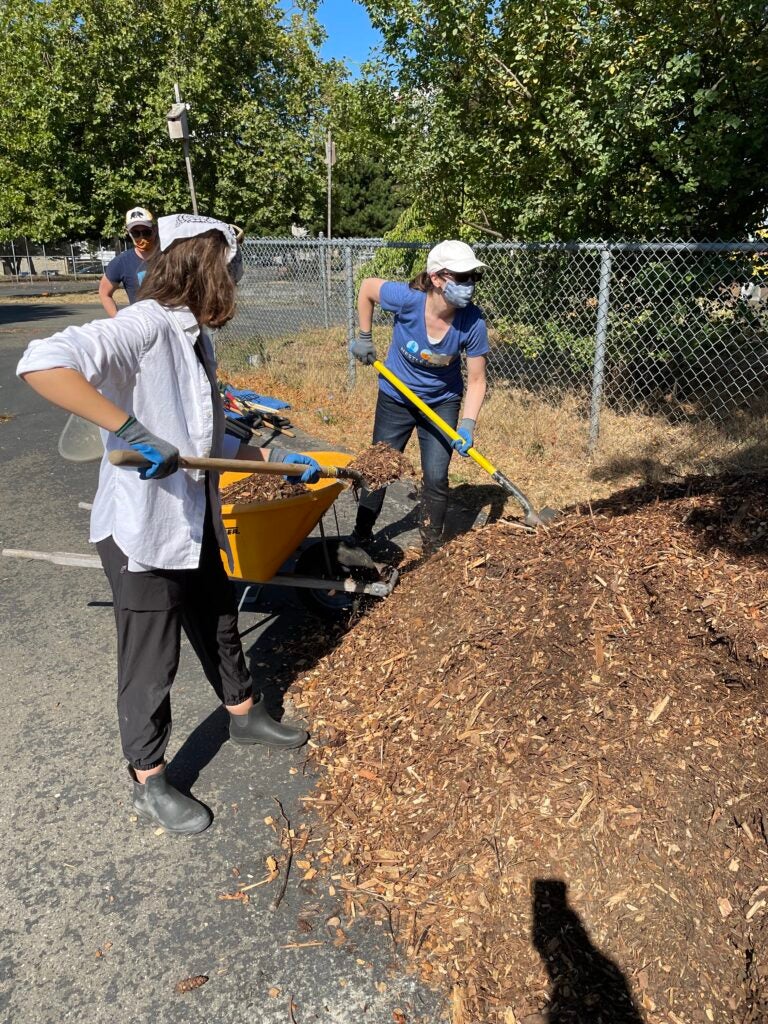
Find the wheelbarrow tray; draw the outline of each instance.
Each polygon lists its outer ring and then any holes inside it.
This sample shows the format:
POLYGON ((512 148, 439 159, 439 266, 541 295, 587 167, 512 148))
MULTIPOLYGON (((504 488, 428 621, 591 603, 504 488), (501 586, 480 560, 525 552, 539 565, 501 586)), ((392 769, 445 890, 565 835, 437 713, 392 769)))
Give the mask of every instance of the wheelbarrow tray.
MULTIPOLYGON (((231 579, 266 583, 271 580, 280 568, 310 534, 347 484, 333 479, 321 479, 317 483, 308 485, 308 492, 292 497, 263 502, 228 503, 222 505, 222 518, 232 552, 234 570, 230 571, 226 557, 222 552, 222 558, 231 579)), ((332 451, 314 451, 309 453, 321 463, 342 466, 346 465, 353 459, 349 454, 332 451)), ((219 482, 222 489, 250 475, 249 473, 223 473, 219 482)))

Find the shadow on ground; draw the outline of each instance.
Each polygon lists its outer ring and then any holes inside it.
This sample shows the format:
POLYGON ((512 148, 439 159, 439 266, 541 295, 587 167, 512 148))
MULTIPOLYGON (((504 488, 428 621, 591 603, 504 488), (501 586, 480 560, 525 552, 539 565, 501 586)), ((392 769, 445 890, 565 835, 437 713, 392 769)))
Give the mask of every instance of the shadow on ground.
MULTIPOLYGON (((717 475, 691 475, 674 482, 658 482, 627 488, 591 505, 591 511, 613 518, 631 515, 645 507, 688 498, 703 498, 698 507, 694 506, 681 519, 681 523, 694 537, 696 543, 702 550, 723 549, 738 557, 764 557, 768 551, 768 478, 764 473, 724 472, 717 475)), ((586 512, 584 504, 575 506, 580 513, 586 512)))
POLYGON ((674 452, 674 462, 660 457, 660 445, 649 442, 642 451, 631 456, 618 456, 602 463, 591 470, 590 479, 605 483, 617 483, 629 476, 640 477, 644 484, 655 484, 682 478, 683 474, 678 471, 680 466, 701 466, 709 472, 723 474, 764 470, 768 465, 768 437, 758 435, 749 446, 740 445, 727 455, 719 455, 708 460, 702 457, 701 448, 693 446, 674 452))
POLYGON ((594 946, 577 913, 569 906, 566 883, 558 878, 534 879, 532 887, 533 926, 532 941, 546 968, 551 984, 550 1001, 545 1020, 549 1024, 643 1024, 643 1018, 631 994, 627 981, 617 965, 594 946))
POLYGON ((61 318, 73 315, 77 310, 67 306, 51 305, 30 303, 9 305, 0 303, 0 324, 12 324, 16 325, 39 320, 61 318))

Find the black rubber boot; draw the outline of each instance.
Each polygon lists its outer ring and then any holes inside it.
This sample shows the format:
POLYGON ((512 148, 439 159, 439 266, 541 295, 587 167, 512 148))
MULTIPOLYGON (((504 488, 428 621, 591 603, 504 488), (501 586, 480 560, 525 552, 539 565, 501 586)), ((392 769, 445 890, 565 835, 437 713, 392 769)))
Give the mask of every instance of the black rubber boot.
POLYGON ((233 743, 240 745, 260 744, 285 749, 291 749, 303 746, 309 738, 308 732, 301 728, 276 721, 268 712, 262 699, 250 709, 246 715, 230 715, 230 738, 233 743))
POLYGON ((200 833, 209 827, 213 819, 209 810, 197 801, 186 796, 173 787, 168 781, 165 772, 149 776, 142 785, 136 779, 134 770, 128 766, 134 784, 133 805, 138 815, 144 822, 161 826, 170 833, 191 835, 200 833))
POLYGON ((368 550, 372 541, 371 534, 364 538, 360 538, 355 529, 348 538, 341 538, 337 546, 336 556, 340 565, 349 568, 377 569, 376 563, 368 550))
POLYGON ((428 557, 434 554, 444 543, 442 534, 436 530, 428 526, 421 526, 419 530, 421 542, 422 553, 424 557, 428 557))
POLYGON ((364 546, 370 543, 372 539, 374 526, 378 517, 378 513, 359 503, 357 511, 355 524, 350 538, 350 542, 360 546, 364 546))

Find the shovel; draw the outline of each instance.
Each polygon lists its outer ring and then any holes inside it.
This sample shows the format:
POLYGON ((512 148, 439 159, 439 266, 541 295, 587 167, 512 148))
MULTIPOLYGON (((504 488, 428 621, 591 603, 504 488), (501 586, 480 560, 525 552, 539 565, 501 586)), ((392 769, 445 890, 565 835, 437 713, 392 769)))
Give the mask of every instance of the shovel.
MULTIPOLYGON (((561 515, 558 511, 547 506, 537 512, 527 497, 498 469, 472 446, 466 453, 509 494, 515 498, 524 510, 524 524, 531 527, 546 526, 561 515)), ((379 374, 383 376, 407 399, 452 440, 462 440, 461 435, 439 416, 378 359, 372 364, 379 374)))
MULTIPOLYGON (((256 473, 294 477, 301 475, 303 471, 300 464, 216 458, 206 458, 187 456, 179 456, 179 467, 187 469, 214 470, 220 472, 256 473)), ((138 452, 126 449, 110 450, 109 459, 112 465, 129 468, 146 468, 151 464, 138 452)), ((320 465, 319 475, 324 478, 349 480, 358 486, 366 487, 366 481, 360 473, 345 467, 320 465)))

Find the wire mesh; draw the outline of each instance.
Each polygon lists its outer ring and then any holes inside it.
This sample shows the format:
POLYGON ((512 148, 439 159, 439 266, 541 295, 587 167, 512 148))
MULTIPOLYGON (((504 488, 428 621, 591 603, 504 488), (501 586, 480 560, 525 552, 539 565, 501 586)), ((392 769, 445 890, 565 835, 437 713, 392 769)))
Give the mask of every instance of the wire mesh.
MULTIPOLYGON (((736 413, 765 405, 768 374, 768 243, 625 243, 587 242, 558 244, 478 243, 475 250, 489 267, 475 295, 487 318, 491 348, 488 373, 492 385, 531 394, 552 404, 575 396, 589 425, 592 444, 598 439, 600 410, 660 414, 675 422, 691 420, 720 424, 736 413)), ((240 287, 238 316, 219 335, 218 355, 224 371, 268 370, 271 379, 297 386, 306 375, 332 389, 354 384, 354 367, 346 351, 356 326, 355 292, 365 275, 404 281, 424 266, 429 243, 389 243, 378 240, 249 239, 245 244, 245 275, 240 287)), ((381 350, 387 346, 389 315, 378 313, 375 322, 375 336, 381 350)))
POLYGON ((0 242, 0 282, 67 281, 100 277, 109 263, 126 245, 124 239, 108 240, 96 238, 73 240, 61 240, 39 243, 24 237, 0 242))
MULTIPOLYGON (((645 242, 476 243, 474 249, 489 267, 475 295, 486 316, 491 346, 487 375, 492 386, 555 405, 566 401, 583 416, 591 445, 597 443, 602 410, 662 416, 670 422, 698 422, 719 426, 768 410, 768 239, 746 243, 645 242)), ((283 239, 247 239, 244 244, 244 275, 238 290, 238 314, 217 336, 217 355, 224 374, 267 374, 272 384, 299 387, 309 380, 337 393, 355 384, 356 367, 347 350, 356 328, 356 290, 366 275, 405 281, 424 267, 430 242, 391 242, 378 239, 283 239)), ((21 238, 0 243, 0 281, 95 280, 120 248, 123 240, 87 239, 40 243, 21 238)), ((380 354, 386 352, 392 319, 377 309, 373 333, 380 354)))

